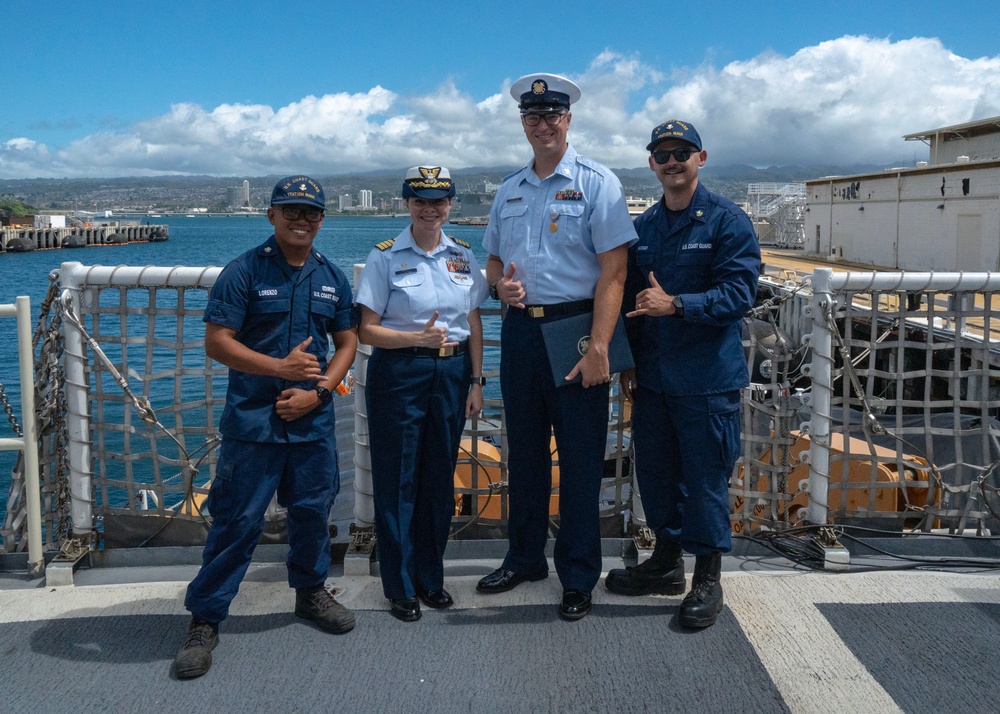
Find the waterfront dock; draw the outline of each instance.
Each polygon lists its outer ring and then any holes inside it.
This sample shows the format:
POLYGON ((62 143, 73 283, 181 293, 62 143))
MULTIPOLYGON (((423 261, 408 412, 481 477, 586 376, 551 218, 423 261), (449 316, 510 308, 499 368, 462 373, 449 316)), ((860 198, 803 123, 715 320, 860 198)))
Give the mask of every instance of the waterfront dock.
POLYGON ((0 230, 0 252, 20 252, 64 248, 78 248, 92 246, 165 241, 169 239, 169 226, 162 224, 140 224, 136 222, 111 222, 90 225, 55 228, 13 228, 5 227, 0 230))

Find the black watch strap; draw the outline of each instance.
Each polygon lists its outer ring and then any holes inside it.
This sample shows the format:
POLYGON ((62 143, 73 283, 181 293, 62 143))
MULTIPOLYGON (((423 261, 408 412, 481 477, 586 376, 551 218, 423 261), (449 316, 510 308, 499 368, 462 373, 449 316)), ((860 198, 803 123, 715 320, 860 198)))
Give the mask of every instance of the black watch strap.
POLYGON ((496 300, 500 300, 498 292, 497 287, 499 280, 489 286, 489 293, 491 298, 496 300))
POLYGON ((481 386, 485 386, 487 382, 487 378, 484 376, 477 377, 470 377, 470 384, 475 385, 477 384, 481 386))

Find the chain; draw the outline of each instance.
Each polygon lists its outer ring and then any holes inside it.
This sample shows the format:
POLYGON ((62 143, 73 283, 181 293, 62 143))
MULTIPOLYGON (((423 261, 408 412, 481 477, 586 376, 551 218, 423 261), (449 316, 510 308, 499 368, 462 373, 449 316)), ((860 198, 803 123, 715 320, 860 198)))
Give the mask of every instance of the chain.
POLYGON ((0 402, 14 433, 19 437, 23 437, 23 432, 12 407, 3 384, 0 382, 0 402))

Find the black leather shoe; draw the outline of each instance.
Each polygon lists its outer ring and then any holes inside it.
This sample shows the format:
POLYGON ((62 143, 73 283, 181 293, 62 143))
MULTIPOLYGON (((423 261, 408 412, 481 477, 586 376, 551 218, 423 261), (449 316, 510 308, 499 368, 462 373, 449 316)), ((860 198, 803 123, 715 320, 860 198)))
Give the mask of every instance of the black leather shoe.
POLYGON ((398 619, 405 622, 411 622, 419 620, 421 616, 420 605, 416 598, 404 598, 402 599, 390 599, 391 609, 391 614, 398 619))
POLYGON ((572 589, 564 590, 562 601, 559 610, 560 616, 564 619, 572 621, 581 619, 591 611, 592 605, 591 593, 572 589))
POLYGON ((417 594, 421 602, 431 608, 440 609, 451 607, 454 603, 453 599, 449 593, 442 588, 437 590, 429 591, 423 591, 417 588, 417 594))
POLYGON ((501 567, 480 580, 477 585, 477 591, 482 593, 491 594, 506 592, 512 589, 521 583, 526 581, 533 582, 548 578, 548 570, 533 573, 521 574, 501 567))

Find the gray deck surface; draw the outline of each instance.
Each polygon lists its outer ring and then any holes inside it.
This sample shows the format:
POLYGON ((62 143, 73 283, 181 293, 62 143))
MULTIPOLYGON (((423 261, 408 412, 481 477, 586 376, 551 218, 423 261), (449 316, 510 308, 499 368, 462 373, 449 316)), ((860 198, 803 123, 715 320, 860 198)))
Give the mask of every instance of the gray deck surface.
MULTIPOLYGON (((254 563, 222 629, 211 672, 198 680, 178 681, 169 670, 189 620, 182 604, 184 590, 197 565, 79 570, 72 585, 54 588, 9 577, 0 579, 0 636, 5 710, 59 712, 180 711, 403 712, 996 712, 1000 684, 992 672, 1000 641, 1000 576, 990 573, 899 572, 842 574, 792 571, 753 559, 726 557, 723 579, 727 605, 715 627, 695 632, 680 630, 674 619, 680 597, 618 597, 598 586, 593 613, 577 623, 562 622, 555 611, 561 592, 556 576, 493 597, 474 593, 475 581, 498 564, 495 560, 448 560, 446 582, 457 603, 451 611, 426 610, 417 623, 400 623, 389 615, 377 576, 332 573, 329 583, 357 616, 357 629, 343 636, 328 635, 292 615, 294 596, 285 583, 283 564, 254 563)), ((605 558, 605 569, 622 564, 619 558, 605 558)))

